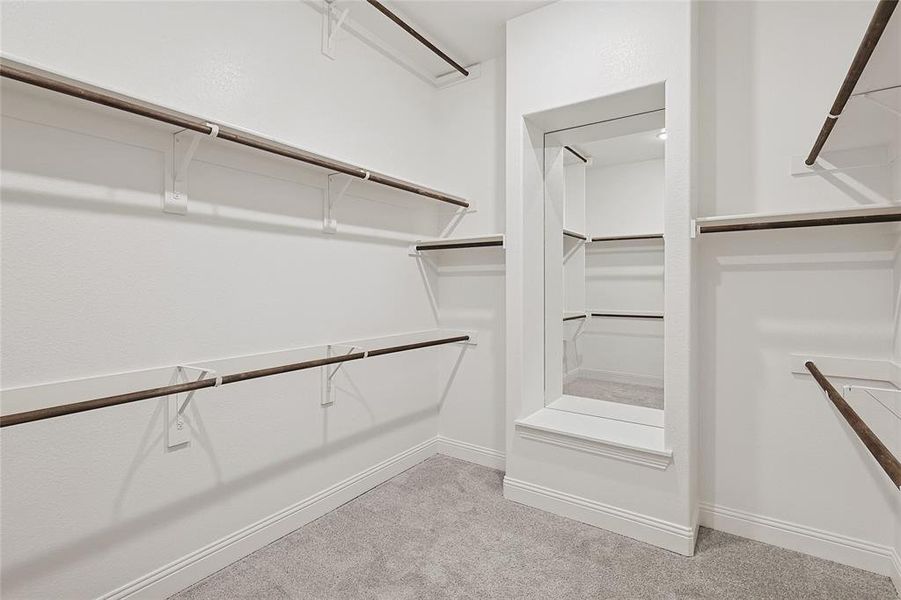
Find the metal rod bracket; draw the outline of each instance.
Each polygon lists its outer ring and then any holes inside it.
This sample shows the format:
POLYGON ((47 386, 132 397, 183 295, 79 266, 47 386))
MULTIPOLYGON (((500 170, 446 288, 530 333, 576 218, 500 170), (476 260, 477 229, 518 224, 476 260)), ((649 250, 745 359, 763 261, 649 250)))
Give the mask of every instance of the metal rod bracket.
MULTIPOLYGON (((168 396, 167 407, 167 447, 172 448, 181 446, 190 442, 190 429, 186 421, 184 413, 194 394, 193 390, 185 394, 177 394, 168 396)), ((177 383, 188 382, 187 371, 198 373, 196 380, 200 380, 210 375, 216 378, 215 388, 222 384, 222 377, 214 369, 184 365, 176 366, 175 379, 177 383)))
POLYGON ((349 14, 351 8, 346 8, 339 13, 334 6, 334 0, 323 0, 322 42, 322 54, 333 60, 336 58, 334 53, 336 37, 349 14))
MULTIPOLYGON (((342 173, 332 173, 328 175, 326 194, 323 201, 323 232, 328 233, 337 233, 337 220, 334 216, 334 211, 336 204, 342 200, 351 185, 352 181, 359 178, 342 173)), ((361 179, 369 181, 371 174, 369 171, 365 171, 365 176, 361 179)))
MULTIPOLYGON (((172 173, 171 188, 166 190, 163 207, 163 212, 182 215, 187 214, 188 202, 188 170, 204 134, 191 130, 183 130, 173 134, 172 173)), ((219 136, 219 126, 211 123, 205 123, 211 130, 208 136, 214 138, 219 136)))
MULTIPOLYGON (((328 365, 321 367, 321 386, 322 392, 321 401, 321 405, 325 406, 333 404, 335 400, 334 395, 333 379, 338 372, 344 365, 343 361, 334 365, 335 366, 328 365)), ((355 352, 362 351, 364 360, 368 355, 368 350, 358 346, 337 344, 331 344, 326 346, 326 358, 334 357, 333 349, 341 348, 348 349, 347 354, 352 354, 355 352)))

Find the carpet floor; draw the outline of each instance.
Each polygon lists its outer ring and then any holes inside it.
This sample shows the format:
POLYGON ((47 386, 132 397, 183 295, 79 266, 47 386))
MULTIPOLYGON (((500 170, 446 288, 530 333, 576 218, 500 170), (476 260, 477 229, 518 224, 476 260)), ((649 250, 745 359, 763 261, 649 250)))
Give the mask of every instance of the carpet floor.
POLYGON ((502 497, 502 472, 438 455, 175 595, 178 600, 273 599, 525 599, 673 600, 677 599, 856 600, 898 599, 889 578, 702 527, 695 557, 685 557, 606 531, 508 501, 502 497))
POLYGON ((663 388, 645 385, 612 382, 604 380, 584 378, 578 378, 564 385, 563 392, 568 395, 576 396, 651 408, 663 410, 664 406, 663 388))

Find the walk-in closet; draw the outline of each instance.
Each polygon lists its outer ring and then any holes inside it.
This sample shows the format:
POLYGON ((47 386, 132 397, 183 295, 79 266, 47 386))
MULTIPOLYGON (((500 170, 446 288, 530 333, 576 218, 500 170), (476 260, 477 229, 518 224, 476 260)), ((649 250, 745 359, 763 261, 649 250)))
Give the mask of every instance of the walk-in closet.
POLYGON ((461 0, 190 0, 56 1, 0 0, 0 596, 5 600, 433 599, 895 599, 901 589, 901 20, 897 0, 786 1, 461 0))

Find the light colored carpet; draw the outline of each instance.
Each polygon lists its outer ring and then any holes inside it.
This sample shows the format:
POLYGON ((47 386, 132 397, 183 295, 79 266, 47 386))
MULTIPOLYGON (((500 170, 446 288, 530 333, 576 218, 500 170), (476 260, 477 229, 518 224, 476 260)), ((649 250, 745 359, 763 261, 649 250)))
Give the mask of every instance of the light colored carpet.
POLYGON ((564 394, 651 408, 663 410, 664 406, 663 388, 644 385, 621 383, 596 379, 578 378, 564 385, 564 394))
POLYGON ((269 599, 337 600, 342 599, 586 599, 623 600, 728 599, 805 600, 897 600, 890 579, 849 567, 703 528, 695 557, 688 558, 599 529, 508 501, 501 496, 502 472, 438 455, 174 596, 180 600, 269 599))

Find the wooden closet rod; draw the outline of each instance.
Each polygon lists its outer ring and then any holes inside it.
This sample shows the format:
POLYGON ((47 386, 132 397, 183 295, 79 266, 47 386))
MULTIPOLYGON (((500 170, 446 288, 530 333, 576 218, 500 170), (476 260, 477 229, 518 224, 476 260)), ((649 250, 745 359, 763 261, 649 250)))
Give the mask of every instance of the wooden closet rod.
POLYGON ((901 210, 897 213, 833 217, 809 219, 797 219, 777 221, 765 221, 718 225, 699 225, 699 233, 710 233, 761 230, 843 225, 894 222, 901 221, 901 210))
POLYGON ((806 165, 810 166, 814 164, 853 92, 898 3, 898 0, 879 0, 878 4, 839 91, 811 150, 805 161, 806 165))
MULTIPOLYGON (((56 74, 19 63, 6 58, 0 58, 0 76, 119 110, 211 136, 215 129, 210 122, 200 118, 56 74)), ((222 125, 218 127, 217 138, 296 160, 332 171, 342 173, 467 209, 470 204, 463 199, 432 189, 323 156, 234 128, 222 125)))
POLYGON ((565 229, 563 231, 563 235, 566 236, 584 241, 588 241, 588 237, 583 234, 565 229))
POLYGON ((426 245, 416 245, 415 248, 418 251, 425 251, 451 249, 503 246, 504 242, 500 240, 491 240, 489 241, 455 242, 437 245, 430 243, 426 245))
POLYGON ((894 483, 896 487, 901 487, 901 464, 840 394, 820 371, 812 361, 806 361, 805 366, 861 441, 867 448, 885 472, 894 483))
POLYGON ((652 319, 664 319, 664 315, 660 314, 628 313, 595 312, 594 312, 591 312, 591 317, 618 318, 652 319))
MULTIPOLYGON (((7 415, 0 416, 0 428, 128 403, 217 386, 217 378, 213 377, 186 383, 171 385, 39 409, 7 415)), ((224 385, 291 372, 400 352, 470 340, 469 335, 463 335, 420 342, 351 353, 333 357, 312 360, 243 372, 222 376, 219 385, 224 385)))
POLYGON ((424 45, 459 72, 465 77, 469 77, 469 72, 462 66, 451 58, 426 38, 377 0, 368 0, 369 4, 373 6, 417 40, 424 45))
POLYGON ((567 145, 563 147, 574 155, 580 160, 584 163, 588 163, 588 159, 575 150, 571 147, 567 145))
POLYGON ((638 235, 615 236, 599 237, 595 237, 591 238, 591 242, 601 242, 612 241, 633 240, 656 239, 663 239, 663 234, 642 234, 638 235))
POLYGON ((584 319, 588 317, 587 316, 586 314, 577 314, 579 315, 564 316, 563 319, 564 322, 574 320, 584 319))

